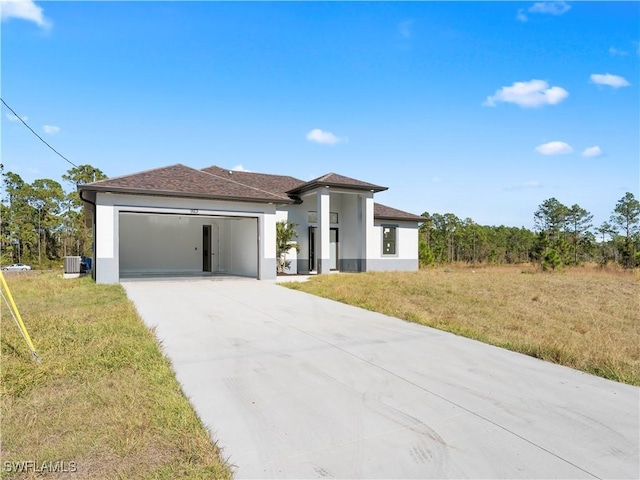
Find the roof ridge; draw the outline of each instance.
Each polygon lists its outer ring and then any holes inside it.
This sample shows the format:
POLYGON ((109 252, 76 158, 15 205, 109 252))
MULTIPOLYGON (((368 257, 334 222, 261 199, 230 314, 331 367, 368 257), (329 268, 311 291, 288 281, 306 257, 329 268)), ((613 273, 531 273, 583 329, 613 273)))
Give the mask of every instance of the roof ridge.
MULTIPOLYGON (((238 170, 228 169, 221 167, 217 165, 211 165, 200 170, 204 171, 208 168, 212 168, 215 167, 230 172, 237 173, 252 174, 269 176, 276 177, 282 177, 291 178, 298 181, 305 183, 304 181, 296 177, 289 175, 285 175, 269 173, 257 172, 242 170, 238 170)), ((210 173, 209 171, 204 173, 210 173)))
POLYGON ((210 175, 217 178, 234 183, 241 186, 263 193, 270 195, 276 196, 282 199, 290 200, 289 196, 284 196, 277 193, 272 192, 262 189, 248 185, 247 184, 223 177, 223 176, 201 170, 194 169, 206 175, 210 175))

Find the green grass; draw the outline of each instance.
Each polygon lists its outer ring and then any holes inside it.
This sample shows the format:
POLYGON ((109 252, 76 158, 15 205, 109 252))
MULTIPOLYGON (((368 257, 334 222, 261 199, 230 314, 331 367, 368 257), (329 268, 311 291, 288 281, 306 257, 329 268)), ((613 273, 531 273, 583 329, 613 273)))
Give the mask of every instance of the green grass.
POLYGON ((7 281, 41 360, 40 365, 33 362, 26 345, 5 304, 2 308, 0 340, 1 344, 1 478, 41 478, 33 472, 18 474, 5 471, 4 462, 32 460, 40 465, 44 462, 75 462, 77 472, 71 478, 120 479, 138 478, 145 479, 196 479, 231 478, 231 472, 176 381, 168 361, 161 353, 153 335, 144 325, 120 285, 97 285, 89 278, 64 280, 54 273, 6 274, 7 281))
POLYGON ((309 282, 282 284, 288 287, 447 331, 577 369, 606 378, 640 386, 640 285, 637 272, 609 271, 596 268, 579 268, 553 273, 542 273, 530 268, 470 268, 451 266, 414 272, 377 272, 362 274, 323 275, 313 278, 309 282))

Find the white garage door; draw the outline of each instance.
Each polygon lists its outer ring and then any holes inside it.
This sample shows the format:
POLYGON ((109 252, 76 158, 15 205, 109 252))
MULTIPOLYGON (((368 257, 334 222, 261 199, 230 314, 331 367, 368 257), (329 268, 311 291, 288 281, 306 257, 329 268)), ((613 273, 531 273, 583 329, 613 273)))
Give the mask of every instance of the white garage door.
POLYGON ((119 218, 119 255, 120 277, 126 277, 143 275, 184 274, 218 274, 237 275, 258 278, 258 227, 257 218, 249 217, 207 217, 195 215, 155 214, 128 212, 121 212, 119 218))

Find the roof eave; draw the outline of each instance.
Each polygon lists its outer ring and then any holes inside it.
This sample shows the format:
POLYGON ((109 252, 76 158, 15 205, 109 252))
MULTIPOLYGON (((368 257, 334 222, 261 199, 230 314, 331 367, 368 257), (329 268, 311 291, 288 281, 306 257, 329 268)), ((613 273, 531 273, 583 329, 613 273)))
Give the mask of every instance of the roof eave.
POLYGON ((87 185, 78 186, 78 191, 83 190, 104 193, 124 194, 184 198, 198 198, 225 201, 235 201, 247 203, 287 204, 293 204, 294 200, 287 198, 257 198, 233 196, 226 196, 209 194, 182 192, 159 190, 152 190, 129 188, 100 187, 94 186, 86 189, 87 185))
POLYGON ((375 215, 374 218, 376 220, 386 220, 403 221, 407 221, 419 223, 422 223, 427 220, 423 217, 409 217, 393 216, 381 215, 383 216, 375 215))
POLYGON ((311 184, 306 184, 300 187, 285 192, 289 195, 297 195, 318 188, 326 187, 335 188, 358 191, 368 192, 372 192, 377 193, 383 191, 388 190, 388 187, 384 187, 375 185, 367 186, 349 185, 332 183, 328 182, 315 182, 311 184))

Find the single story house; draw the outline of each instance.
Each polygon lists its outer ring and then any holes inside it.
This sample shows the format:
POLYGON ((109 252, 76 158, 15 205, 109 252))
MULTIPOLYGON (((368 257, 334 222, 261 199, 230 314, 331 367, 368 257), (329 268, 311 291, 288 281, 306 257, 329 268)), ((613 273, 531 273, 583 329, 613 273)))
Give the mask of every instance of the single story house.
POLYGON ((423 217, 374 203, 374 194, 388 188, 332 173, 307 182, 288 176, 227 170, 214 165, 200 170, 177 164, 170 166, 81 185, 78 190, 94 232, 93 275, 98 283, 116 283, 126 276, 177 274, 225 274, 273 280, 276 276, 276 221, 283 220, 294 222, 298 237, 299 253, 293 257, 292 271, 299 273, 326 273, 333 270, 352 272, 391 270, 418 270, 418 229, 423 217))

